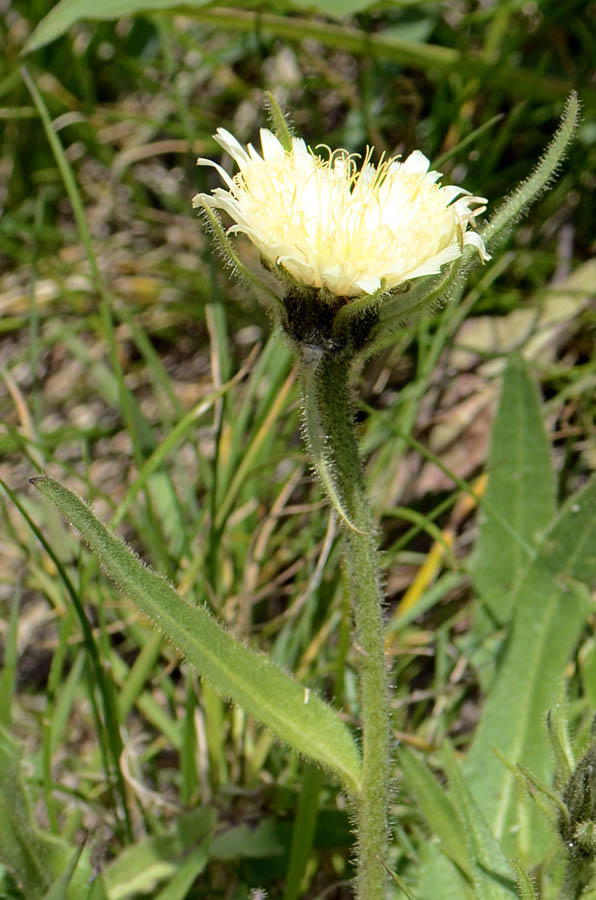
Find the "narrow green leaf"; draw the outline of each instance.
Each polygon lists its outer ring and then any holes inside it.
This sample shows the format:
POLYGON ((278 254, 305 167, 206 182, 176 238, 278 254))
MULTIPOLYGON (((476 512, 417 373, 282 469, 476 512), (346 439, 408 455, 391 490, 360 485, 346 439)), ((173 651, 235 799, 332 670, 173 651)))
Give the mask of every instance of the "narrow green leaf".
POLYGON ((292 133, 286 116, 277 101, 275 97, 270 91, 266 91, 264 96, 272 130, 284 148, 288 153, 292 148, 292 133))
POLYGON ((425 819, 429 828, 435 837, 439 838, 442 851, 465 873, 471 878, 471 868, 467 856, 465 834, 457 812, 445 789, 433 775, 425 764, 403 746, 399 751, 399 761, 405 783, 414 796, 417 807, 425 819))
MULTIPOLYGON (((528 792, 532 800, 540 809, 545 818, 549 823, 553 822, 557 812, 566 819, 568 814, 564 803, 559 794, 542 782, 538 780, 528 768, 519 762, 513 769, 513 774, 528 792)), ((500 756, 501 761, 506 767, 511 768, 510 764, 500 756)))
POLYGON ((89 885, 90 875, 88 863, 77 886, 77 869, 85 848, 81 847, 72 852, 66 866, 44 896, 43 900, 64 900, 68 897, 78 900, 89 900, 92 891, 93 900, 108 900, 101 876, 93 878, 93 889, 89 885))
POLYGON ((517 877, 518 892, 519 894, 520 900, 539 900, 535 885, 531 878, 522 866, 520 865, 518 860, 514 860, 514 864, 517 877))
POLYGON ((542 157, 533 171, 502 204, 481 230, 481 235, 487 248, 492 250, 503 243, 513 226, 522 216, 531 204, 535 202, 548 187, 554 177, 555 177, 573 139, 580 120, 580 103, 576 92, 572 91, 567 99, 558 129, 542 157))
POLYGON ((513 590, 531 562, 527 551, 536 548, 539 533, 549 525, 555 514, 555 485, 548 438, 543 423, 538 392, 522 360, 514 356, 510 358, 504 377, 499 407, 493 428, 488 464, 489 478, 480 530, 472 567, 472 576, 476 587, 497 620, 503 622, 510 618, 513 590), (505 521, 511 528, 504 528, 505 521))
POLYGON ((0 724, 8 728, 10 724, 18 658, 17 640, 21 595, 21 587, 18 582, 13 597, 8 626, 4 640, 4 657, 0 675, 0 724))
POLYGON ((320 770, 308 763, 303 772, 300 793, 293 828, 290 855, 285 881, 283 900, 297 900, 301 894, 301 886, 306 870, 314 839, 319 807, 319 796, 323 783, 320 770))
POLYGON ((317 13, 328 17, 341 18, 350 16, 355 13, 363 11, 378 4, 378 0, 292 0, 290 6, 309 13, 317 13))
MULTIPOLYGON (((121 688, 118 697, 127 703, 133 700, 135 706, 138 710, 170 743, 177 750, 181 750, 181 742, 180 723, 172 718, 169 712, 164 709, 156 700, 154 695, 149 691, 143 691, 137 698, 132 698, 128 690, 128 679, 130 670, 122 658, 117 654, 112 654, 110 664, 115 684, 121 688)), ((118 711, 119 717, 123 720, 126 716, 126 710, 119 706, 118 711)))
POLYGON ((227 748, 220 738, 225 728, 226 713, 222 699, 207 681, 202 687, 201 698, 205 722, 205 734, 212 782, 223 784, 230 780, 229 771, 229 760, 227 754, 227 748))
POLYGON ((257 826, 243 824, 226 829, 213 836, 211 843, 211 858, 224 862, 241 859, 257 860, 283 856, 287 854, 287 849, 289 841, 290 823, 282 821, 275 817, 270 816, 260 820, 257 826))
POLYGON ((162 639, 160 633, 154 632, 140 651, 135 661, 128 671, 122 688, 118 695, 118 714, 121 721, 125 721, 130 711, 143 690, 145 684, 151 678, 154 667, 161 653, 162 645, 162 639))
POLYGON ((446 770, 450 785, 450 791, 463 824, 468 850, 468 859, 478 900, 510 900, 517 897, 513 873, 499 843, 492 834, 483 814, 462 775, 451 746, 447 744, 444 751, 446 770))
POLYGON ((69 868, 73 861, 73 849, 64 842, 39 830, 32 819, 29 799, 21 777, 19 747, 4 730, 0 728, 0 862, 12 875, 27 900, 48 900, 56 896, 55 879, 63 873, 68 872, 60 900, 84 900, 88 893, 88 884, 91 873, 87 854, 77 867, 78 855, 71 872, 69 868))
MULTIPOLYGON (((56 39, 66 32, 72 25, 81 20, 109 20, 141 13, 177 11, 182 8, 191 9, 208 5, 212 0, 103 0, 99 4, 90 0, 60 0, 39 23, 27 41, 23 53, 29 53, 56 39)), ((331 17, 344 17, 367 8, 377 0, 298 0, 294 0, 290 5, 300 10, 317 11, 331 17)))
POLYGON ((154 900, 184 900, 188 897, 188 893, 198 875, 204 871, 209 860, 209 841, 203 841, 200 846, 191 852, 178 866, 174 875, 165 887, 160 891, 154 900))
POLYGON ((406 898, 406 900, 419 900, 416 896, 408 887, 405 882, 397 873, 392 870, 389 870, 389 874, 391 878, 397 885, 406 898))
POLYGON ((263 281, 242 263, 217 214, 203 199, 207 195, 199 194, 193 200, 193 207, 200 208, 205 220, 206 224, 222 257, 225 264, 231 268, 237 278, 253 291, 275 321, 283 314, 283 305, 279 296, 263 281))
POLYGON ((478 128, 474 129, 463 138, 437 157, 434 157, 431 162, 431 169, 437 171, 442 171, 442 168, 447 161, 462 154, 462 151, 477 141, 479 137, 505 119, 505 113, 499 113, 488 120, 483 122, 478 128))
MULTIPOLYGON (((124 812, 124 825, 128 835, 132 838, 127 797, 122 773, 119 763, 122 746, 114 694, 111 681, 107 678, 100 656, 100 652, 80 597, 61 562, 44 534, 33 521, 17 495, 0 478, 0 485, 10 498, 54 563, 79 620, 87 653, 102 701, 104 722, 99 717, 95 704, 93 706, 96 728, 100 739, 100 745, 106 773, 110 773, 109 756, 112 757, 116 785, 120 796, 120 802, 124 812)), ((111 794, 112 788, 108 779, 108 788, 111 794)))
POLYGON ((41 47, 65 33, 70 26, 82 19, 109 20, 138 13, 179 8, 183 5, 189 7, 198 7, 206 5, 210 0, 173 0, 103 0, 100 4, 92 0, 60 0, 39 23, 27 41, 23 52, 28 53, 41 47))
POLYGON ((302 753, 329 768, 339 776, 352 793, 358 792, 360 777, 359 752, 349 730, 329 706, 262 655, 243 646, 214 621, 205 608, 190 606, 166 580, 143 564, 138 557, 107 529, 81 500, 53 479, 43 476, 32 480, 36 487, 51 500, 82 535, 92 551, 99 557, 106 571, 163 633, 214 686, 221 695, 227 696, 270 728, 277 736, 302 753))
POLYGON ((556 783, 560 787, 566 784, 571 776, 575 763, 569 731, 569 714, 565 689, 561 689, 558 702, 548 711, 546 721, 547 728, 552 750, 556 761, 556 783))
POLYGON ((44 896, 43 900, 64 900, 67 891, 82 851, 82 847, 73 852, 66 868, 56 880, 48 891, 44 896))
POLYGON ((127 846, 114 861, 108 864, 104 871, 104 878, 110 900, 123 900, 128 897, 148 896, 158 883, 168 879, 176 885, 175 877, 181 866, 181 859, 195 846, 200 858, 195 858, 195 864, 200 867, 204 854, 204 840, 215 827, 215 812, 211 807, 203 806, 179 816, 169 833, 152 836, 127 846))
POLYGON ((420 850, 419 863, 416 868, 417 872, 416 895, 424 900, 469 900, 477 900, 471 884, 452 861, 442 853, 438 845, 429 840, 421 845, 420 850))
MULTIPOLYGON (((449 264, 438 276, 429 276, 407 283, 384 299, 379 309, 379 324, 376 328, 374 333, 382 333, 388 328, 398 325, 402 327, 417 316, 422 310, 436 308, 437 304, 450 297, 461 281, 459 277, 459 260, 449 264)), ((345 305, 344 310, 348 309, 350 305, 345 305)))
POLYGON ((69 734, 69 721, 72 722, 73 707, 76 697, 80 690, 81 682, 84 676, 84 669, 86 661, 86 651, 81 650, 77 655, 68 674, 62 681, 53 699, 52 707, 48 712, 51 719, 49 726, 49 745, 48 750, 51 758, 58 749, 61 743, 65 743, 69 734))
POLYGON ((238 458, 236 467, 215 515, 215 525, 218 530, 222 530, 232 509, 233 505, 249 474, 271 433, 272 429, 281 417, 286 407, 295 378, 295 374, 291 371, 276 395, 271 397, 271 404, 263 421, 255 431, 249 444, 245 444, 243 454, 238 458))
POLYGON ((0 729, 0 817, 2 824, 0 831, 0 862, 5 865, 29 900, 41 899, 50 887, 52 879, 51 873, 53 865, 67 862, 63 848, 57 840, 41 835, 34 826, 31 816, 28 799, 21 781, 19 767, 19 754, 17 746, 4 731, 0 729))
MULTIPOLYGON (((183 803, 190 805, 200 784, 197 754, 197 726, 195 713, 198 703, 196 687, 196 673, 189 669, 185 674, 185 682, 186 682, 184 715, 182 721, 182 739, 179 769, 180 773, 180 795, 183 803)), ((210 779, 211 783, 215 783, 215 779, 211 774, 210 779)))
POLYGON ((495 836, 503 840, 506 852, 521 856, 524 863, 532 862, 540 852, 539 830, 541 826, 536 812, 528 809, 523 792, 516 791, 513 773, 496 762, 493 747, 513 764, 521 763, 533 772, 536 778, 547 783, 552 780, 553 759, 543 725, 547 711, 557 701, 560 681, 591 607, 587 586, 596 578, 596 481, 595 477, 584 489, 570 498, 539 545, 537 555, 514 593, 512 607, 515 612, 510 640, 494 687, 488 698, 465 765, 468 783, 495 836))

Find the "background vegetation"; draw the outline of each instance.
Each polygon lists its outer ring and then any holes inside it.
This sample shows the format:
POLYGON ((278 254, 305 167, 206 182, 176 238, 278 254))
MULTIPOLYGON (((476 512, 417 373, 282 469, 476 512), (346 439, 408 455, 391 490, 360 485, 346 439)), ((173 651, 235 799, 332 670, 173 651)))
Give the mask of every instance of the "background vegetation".
MULTIPOLYGON (((553 133, 567 92, 575 86, 584 105, 584 120, 559 180, 522 223, 506 249, 482 270, 459 303, 413 325, 362 370, 357 417, 386 569, 388 648, 394 692, 394 740, 457 780, 456 770, 439 753, 448 738, 463 756, 485 709, 506 711, 494 729, 521 728, 534 770, 552 784, 553 765, 543 717, 565 679, 569 718, 578 748, 586 745, 596 698, 596 640, 586 586, 594 582, 594 491, 575 531, 563 517, 551 578, 531 584, 538 598, 527 632, 544 610, 543 593, 565 568, 570 608, 554 607, 528 681, 510 651, 510 621, 530 591, 519 589, 528 566, 516 540, 485 523, 495 509, 517 535, 548 527, 558 505, 587 484, 596 466, 593 188, 596 180, 596 38, 588 23, 596 8, 587 2, 419 3, 247 4, 231 8, 185 7, 166 15, 146 12, 112 21, 82 19, 23 58, 22 49, 51 6, 46 0, 4 0, 0 65, 0 475, 8 490, 0 496, 1 722, 13 738, 2 737, 1 809, 21 827, 40 871, 27 859, 0 871, 0 897, 49 897, 61 850, 87 840, 91 867, 104 871, 109 897, 193 898, 348 897, 352 838, 345 800, 334 781, 308 766, 197 679, 107 579, 27 480, 42 469, 69 485, 193 602, 205 604, 251 645, 262 648, 357 721, 358 705, 337 525, 313 483, 301 442, 292 355, 253 300, 225 277, 190 206, 191 196, 215 183, 194 157, 220 155, 210 135, 222 124, 242 140, 255 140, 264 121, 263 90, 273 91, 309 143, 395 154, 419 147, 450 180, 496 204, 531 169, 553 133), (511 363, 489 460, 489 442, 505 359, 515 352, 526 360, 511 363), (60 143, 52 149, 26 78, 36 87, 60 143), (472 493, 497 484, 481 522, 472 493), (582 543, 580 567, 564 568, 582 543), (34 830, 24 797, 33 802, 34 830)), ((474 897, 474 874, 448 836, 450 814, 413 753, 405 753, 393 800, 395 845, 390 865, 418 898, 474 897), (427 835, 440 832, 442 810, 444 857, 427 835)), ((540 853, 504 846, 532 872, 542 897, 557 889, 557 840, 544 838, 540 853)), ((482 745, 491 743, 485 719, 469 765, 511 775, 482 745)), ((489 810, 491 787, 475 785, 475 798, 489 810)), ((1 859, 20 852, 4 836, 1 859)))

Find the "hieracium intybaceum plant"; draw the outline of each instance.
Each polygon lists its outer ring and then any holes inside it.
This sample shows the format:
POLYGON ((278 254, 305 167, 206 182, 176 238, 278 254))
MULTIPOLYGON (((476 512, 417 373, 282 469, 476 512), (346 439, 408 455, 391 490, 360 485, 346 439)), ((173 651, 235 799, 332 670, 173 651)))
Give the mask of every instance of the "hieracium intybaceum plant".
POLYGON ((375 164, 372 149, 362 162, 344 149, 318 154, 293 135, 276 103, 270 98, 272 130, 261 130, 261 152, 241 145, 227 130, 219 129, 215 137, 236 163, 238 171, 232 176, 215 161, 200 159, 199 164, 215 167, 226 186, 195 196, 194 205, 200 208, 226 262, 263 303, 296 352, 301 378, 304 430, 309 452, 324 490, 343 525, 359 673, 361 746, 334 710, 267 659, 239 643, 201 607, 185 602, 167 582, 143 565, 72 493, 45 476, 34 481, 77 527, 111 576, 214 686, 260 720, 289 745, 334 773, 341 781, 354 807, 358 850, 355 893, 359 900, 384 900, 388 890, 388 801, 391 778, 389 699, 383 640, 383 602, 375 525, 371 517, 353 424, 348 383, 356 363, 390 340, 409 319, 460 295, 470 269, 487 261, 531 202, 545 189, 565 154, 578 120, 578 101, 574 94, 568 100, 560 126, 539 164, 477 231, 476 219, 491 203, 457 186, 443 185, 424 155, 416 150, 404 159, 382 159, 375 164), (264 267, 275 277, 265 279, 243 264, 231 235, 245 234, 259 250, 264 267), (226 230, 217 211, 222 210, 234 223, 226 230))
MULTIPOLYGON (((323 157, 292 134, 275 103, 271 102, 272 130, 260 130, 262 152, 241 145, 227 130, 220 128, 214 137, 239 168, 233 177, 211 159, 199 159, 197 164, 215 167, 226 185, 194 198, 194 205, 201 208, 227 262, 258 289, 278 325, 290 339, 297 355, 301 377, 304 435, 322 485, 345 526, 345 554, 350 576, 351 605, 358 648, 362 741, 362 779, 356 802, 358 844, 357 896, 362 900, 376 900, 386 895, 387 810, 390 772, 389 703, 383 636, 383 603, 375 527, 371 517, 352 420, 348 383, 355 359, 411 316, 447 299, 462 286, 465 275, 475 263, 490 260, 487 249, 503 226, 521 211, 514 203, 488 226, 485 236, 474 229, 476 217, 485 212, 487 201, 458 186, 441 185, 441 173, 431 170, 429 160, 417 149, 404 160, 383 157, 375 166, 371 149, 362 160, 344 150, 329 150, 323 157), (276 276, 279 291, 271 290, 241 265, 227 235, 243 233, 258 247, 264 267, 276 276), (226 212, 235 223, 225 233, 215 210, 226 212)), ((517 192, 517 202, 529 200, 528 184, 517 192)))
POLYGON ((226 260, 240 268, 227 235, 242 232, 258 247, 265 267, 277 277, 279 292, 261 288, 277 323, 294 345, 300 370, 305 438, 320 480, 345 526, 345 550, 350 578, 352 610, 358 647, 362 740, 362 781, 356 798, 358 845, 358 896, 367 900, 384 896, 386 879, 387 807, 389 780, 389 702, 384 655, 382 596, 375 529, 371 516, 352 422, 348 386, 352 364, 382 326, 380 313, 401 319, 428 301, 428 287, 411 302, 413 280, 438 275, 447 266, 451 281, 468 246, 485 261, 488 257, 483 240, 472 228, 475 216, 484 211, 486 199, 469 195, 462 187, 439 185, 440 174, 429 170, 429 159, 416 150, 403 161, 386 158, 374 167, 370 150, 360 166, 357 157, 339 149, 323 158, 290 133, 276 108, 276 134, 261 129, 262 156, 250 144, 246 149, 224 128, 214 137, 240 169, 234 178, 212 160, 199 159, 199 164, 216 167, 227 187, 194 197, 194 205, 202 209, 226 260), (225 234, 215 210, 225 211, 236 222, 225 234))

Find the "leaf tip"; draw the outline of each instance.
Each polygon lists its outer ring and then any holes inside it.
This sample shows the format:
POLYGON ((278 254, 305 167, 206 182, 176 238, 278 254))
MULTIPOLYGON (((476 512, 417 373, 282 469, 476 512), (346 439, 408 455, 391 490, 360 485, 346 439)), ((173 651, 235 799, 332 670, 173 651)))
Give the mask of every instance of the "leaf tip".
POLYGON ((30 484, 38 489, 41 489, 42 485, 49 482, 52 479, 44 473, 41 474, 31 477, 28 480, 30 484))
POLYGON ((265 105, 269 116, 271 128, 287 153, 292 149, 292 127, 286 115, 271 91, 265 91, 264 94, 265 105))

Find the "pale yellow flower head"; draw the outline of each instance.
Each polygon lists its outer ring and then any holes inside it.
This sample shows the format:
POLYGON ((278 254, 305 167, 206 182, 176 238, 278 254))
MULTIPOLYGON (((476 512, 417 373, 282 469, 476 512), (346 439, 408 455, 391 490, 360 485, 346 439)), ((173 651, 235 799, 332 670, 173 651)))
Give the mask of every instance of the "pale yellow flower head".
POLYGON ((416 150, 402 162, 396 158, 382 160, 376 168, 370 162, 371 150, 359 168, 355 156, 341 149, 322 158, 294 136, 289 152, 269 130, 261 129, 262 156, 250 143, 246 149, 227 130, 219 128, 214 139, 232 156, 240 171, 232 178, 214 161, 199 158, 198 164, 216 167, 228 189, 216 188, 212 194, 197 194, 192 205, 204 205, 226 211, 235 222, 228 232, 245 232, 271 267, 280 266, 300 283, 351 298, 392 289, 414 278, 439 273, 444 265, 460 257, 466 245, 474 245, 485 260, 489 258, 479 234, 471 229, 475 216, 484 211, 486 199, 472 196, 460 186, 439 186, 440 173, 429 170, 429 160, 416 150))

